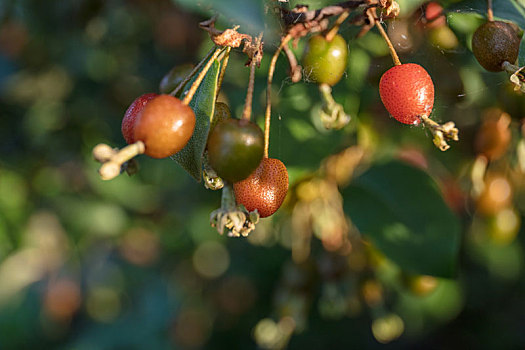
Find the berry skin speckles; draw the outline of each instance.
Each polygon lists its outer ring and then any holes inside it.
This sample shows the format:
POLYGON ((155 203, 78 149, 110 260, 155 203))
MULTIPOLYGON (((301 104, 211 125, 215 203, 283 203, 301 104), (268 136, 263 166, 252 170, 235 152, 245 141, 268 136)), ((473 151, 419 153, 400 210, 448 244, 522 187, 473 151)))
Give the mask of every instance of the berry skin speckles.
POLYGON ((134 128, 134 137, 135 141, 142 141, 145 146, 145 154, 153 158, 164 158, 179 152, 187 144, 193 133, 196 121, 195 115, 192 109, 177 98, 170 95, 163 94, 151 99, 137 115, 134 128))
POLYGON ((122 120, 121 131, 124 138, 129 145, 135 142, 134 133, 135 124, 137 116, 142 110, 148 102, 159 95, 155 93, 148 93, 142 95, 135 99, 132 103, 128 108, 122 120))
POLYGON ((262 218, 270 216, 278 210, 285 198, 288 190, 288 174, 285 166, 280 160, 272 158, 263 158, 259 166, 249 177, 242 181, 234 183, 234 191, 237 203, 244 205, 249 212, 257 209, 262 218))
POLYGON ((418 64, 409 63, 395 66, 386 71, 381 78, 379 86, 380 97, 387 111, 398 121, 405 124, 418 125, 421 121, 422 116, 429 116, 432 110, 434 102, 434 85, 430 76, 424 68, 418 64))
POLYGON ((503 62, 507 61, 512 64, 516 62, 519 53, 520 39, 515 28, 511 24, 500 21, 490 21, 481 25, 474 33, 472 39, 472 50, 474 55, 480 64, 487 70, 493 72, 503 71, 503 62))

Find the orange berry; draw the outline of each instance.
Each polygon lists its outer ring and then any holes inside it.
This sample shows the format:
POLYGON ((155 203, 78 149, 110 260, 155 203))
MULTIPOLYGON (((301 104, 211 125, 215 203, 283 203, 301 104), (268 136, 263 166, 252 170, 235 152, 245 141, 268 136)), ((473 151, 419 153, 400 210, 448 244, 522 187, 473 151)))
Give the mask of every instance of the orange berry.
POLYGON ((182 103, 182 101, 170 95, 159 95, 148 102, 138 115, 135 123, 134 134, 135 140, 144 142, 145 146, 145 154, 154 158, 164 158, 174 154, 183 149, 192 136, 196 121, 194 112, 190 107, 182 103))
POLYGON ((278 210, 285 198, 288 190, 288 174, 285 166, 280 160, 272 158, 263 158, 257 169, 247 178, 239 182, 233 184, 235 196, 238 204, 243 204, 249 212, 257 209, 262 218, 270 216, 278 210))

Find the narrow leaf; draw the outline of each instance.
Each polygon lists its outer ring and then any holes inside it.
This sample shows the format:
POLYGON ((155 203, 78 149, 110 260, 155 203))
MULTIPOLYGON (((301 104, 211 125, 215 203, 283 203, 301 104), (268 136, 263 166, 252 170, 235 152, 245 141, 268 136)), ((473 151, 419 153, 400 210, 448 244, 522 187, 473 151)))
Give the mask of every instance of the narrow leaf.
MULTIPOLYGON (((196 118, 196 123, 194 132, 187 145, 179 152, 171 157, 174 160, 179 164, 193 177, 199 182, 201 181, 202 162, 202 158, 206 145, 209 129, 211 116, 213 115, 214 110, 217 85, 217 81, 219 70, 219 62, 215 61, 210 68, 195 94, 189 105, 194 111, 196 118)), ((185 86, 184 91, 188 90, 196 77, 195 77, 185 86)))
POLYGON ((518 64, 519 67, 524 67, 525 65, 525 40, 521 40, 519 49, 518 64))

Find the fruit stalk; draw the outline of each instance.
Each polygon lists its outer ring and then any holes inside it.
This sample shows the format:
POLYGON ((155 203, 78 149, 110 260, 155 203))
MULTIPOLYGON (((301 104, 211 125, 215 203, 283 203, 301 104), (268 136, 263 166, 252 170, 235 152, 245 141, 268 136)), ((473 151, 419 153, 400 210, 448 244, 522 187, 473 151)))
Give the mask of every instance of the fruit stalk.
POLYGON ((246 237, 249 233, 255 229, 255 226, 259 220, 259 214, 256 212, 249 212, 241 206, 237 206, 233 189, 231 183, 226 183, 222 189, 221 207, 210 214, 210 220, 211 226, 216 228, 218 232, 222 235, 225 231, 229 237, 246 237))
POLYGON ((385 41, 389 49, 394 65, 401 65, 401 63, 396 51, 386 32, 382 26, 380 21, 379 20, 376 16, 375 11, 376 10, 372 8, 368 10, 369 12, 370 17, 372 17, 375 25, 379 31, 381 35, 385 41))
POLYGON ((252 59, 250 63, 250 73, 246 99, 242 116, 242 119, 249 121, 251 120, 252 105, 254 86, 254 76, 255 72, 256 60, 252 59))
MULTIPOLYGON (((108 160, 103 164, 99 170, 99 174, 103 180, 110 180, 116 177, 121 173, 122 165, 134 157, 145 152, 145 145, 142 141, 138 141, 125 147, 116 153, 108 160)), ((100 148, 98 145, 95 149, 100 148)))
POLYGON ((195 93, 205 76, 207 72, 215 60, 224 50, 224 48, 216 47, 215 46, 215 50, 213 54, 208 60, 206 64, 202 70, 197 77, 195 81, 190 88, 190 89, 184 98, 182 102, 184 105, 188 105, 191 101, 195 93))
POLYGON ((286 35, 281 41, 279 46, 272 57, 268 73, 267 85, 266 98, 265 123, 264 138, 264 153, 263 157, 266 158, 268 157, 269 143, 270 130, 271 108, 271 88, 276 62, 281 51, 288 43, 292 37, 291 35, 286 35))
POLYGON ((290 77, 293 83, 295 83, 299 82, 302 78, 302 67, 298 64, 297 59, 295 55, 288 45, 284 45, 282 49, 287 57, 290 71, 289 72, 290 77))
POLYGON ((341 13, 335 22, 333 27, 330 30, 325 36, 326 40, 330 41, 334 38, 338 31, 340 26, 346 19, 349 15, 350 12, 348 10, 342 13, 341 13))
POLYGON ((437 147, 442 151, 446 151, 451 147, 445 142, 449 140, 458 141, 459 139, 459 132, 454 123, 450 121, 442 125, 439 124, 430 119, 428 116, 422 115, 421 119, 425 126, 425 127, 429 129, 433 136, 433 141, 436 147, 437 147))
POLYGON ((218 79, 217 88, 217 94, 216 98, 217 98, 221 90, 222 82, 223 84, 224 77, 229 60, 230 53, 231 51, 231 47, 227 47, 226 51, 224 55, 218 79))
POLYGON ((323 124, 326 129, 340 129, 347 125, 350 121, 351 117, 345 112, 343 106, 335 101, 332 95, 332 89, 329 84, 324 83, 319 85, 319 89, 320 95, 322 101, 321 118, 323 124))
POLYGON ((487 0, 487 13, 488 21, 492 22, 494 21, 492 5, 492 0, 487 0))

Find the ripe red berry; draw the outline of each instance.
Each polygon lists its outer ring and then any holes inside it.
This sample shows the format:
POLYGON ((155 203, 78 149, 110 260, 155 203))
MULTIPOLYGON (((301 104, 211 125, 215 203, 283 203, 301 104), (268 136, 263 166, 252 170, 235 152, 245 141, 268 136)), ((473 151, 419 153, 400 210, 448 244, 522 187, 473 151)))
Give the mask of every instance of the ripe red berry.
POLYGON ((249 177, 242 181, 234 183, 234 191, 237 203, 242 204, 250 211, 257 209, 262 218, 270 216, 278 210, 284 200, 288 190, 288 174, 285 166, 280 160, 272 158, 263 158, 259 166, 249 177))
POLYGON ((137 116, 148 102, 155 97, 159 95, 155 93, 148 93, 140 96, 132 102, 132 103, 128 108, 122 120, 121 128, 122 134, 127 143, 131 144, 135 142, 134 133, 135 122, 137 116))
POLYGON ((417 64, 410 63, 395 66, 384 73, 380 80, 379 89, 381 99, 385 107, 392 116, 401 123, 417 125, 421 122, 421 116, 429 116, 432 110, 434 101, 434 86, 431 77, 423 67, 417 64))
POLYGON ((190 107, 182 103, 182 101, 170 95, 158 95, 146 104, 137 116, 134 129, 134 140, 144 142, 145 146, 145 154, 154 158, 164 158, 174 154, 181 150, 187 143, 192 136, 196 121, 194 112, 190 107))

